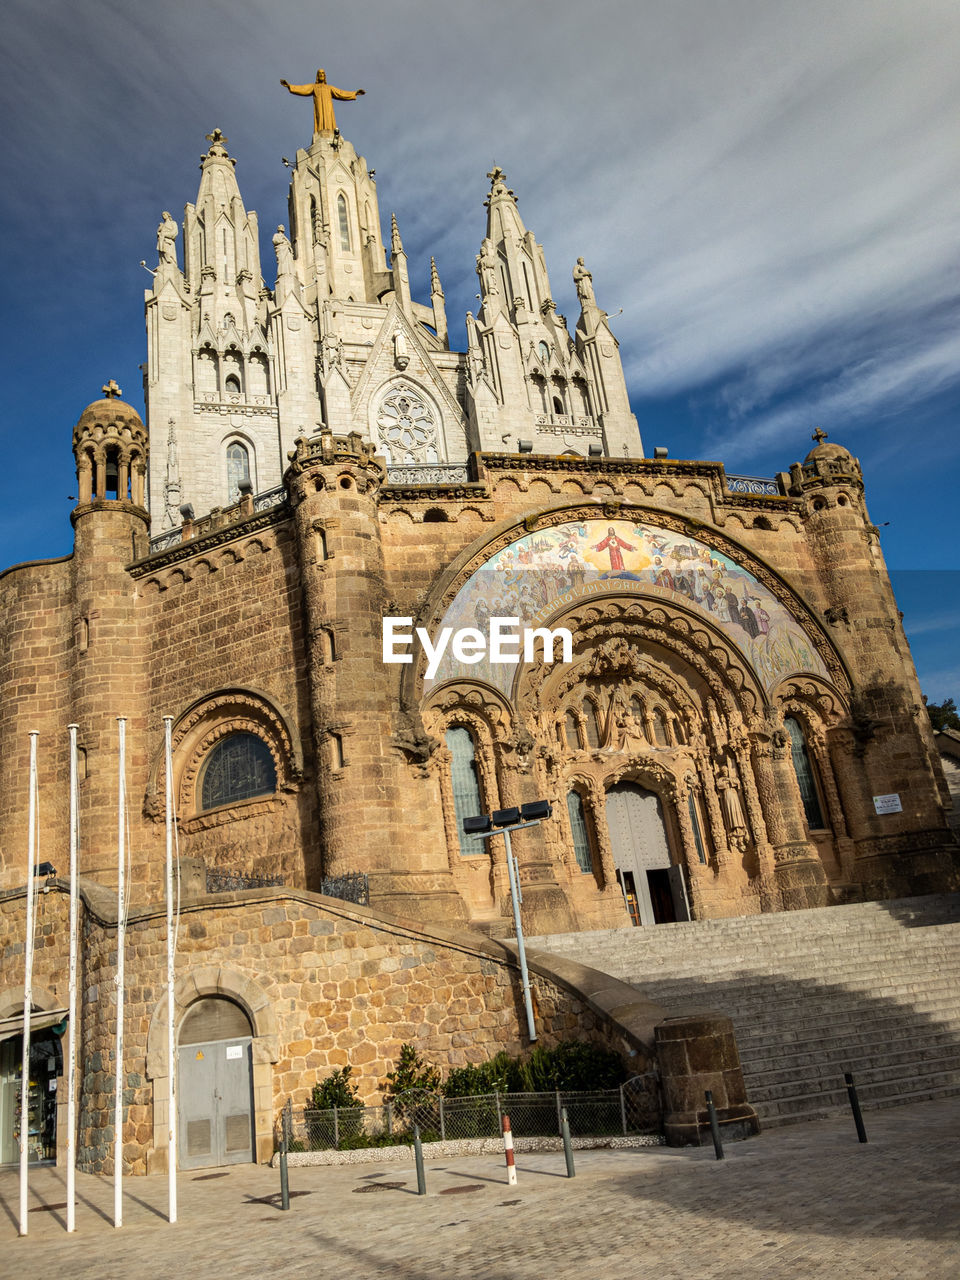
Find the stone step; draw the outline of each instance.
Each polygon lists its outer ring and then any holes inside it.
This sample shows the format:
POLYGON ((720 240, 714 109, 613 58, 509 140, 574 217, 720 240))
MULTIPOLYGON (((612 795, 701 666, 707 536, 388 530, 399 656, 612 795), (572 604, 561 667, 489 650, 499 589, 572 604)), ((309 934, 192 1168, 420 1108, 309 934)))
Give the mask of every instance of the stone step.
MULTIPOLYGON (((831 1106, 817 1106, 802 1098, 798 1107, 780 1112, 766 1111, 761 1117, 762 1128, 769 1129, 816 1120, 833 1119, 843 1115, 850 1117, 851 1134, 855 1133, 850 1106, 844 1090, 844 1101, 831 1106)), ((919 1089, 911 1092, 865 1100, 860 1098, 861 1109, 866 1112, 902 1105, 935 1100, 960 1095, 960 1084, 919 1089)), ((869 1139, 869 1126, 867 1132, 869 1139)))
MULTIPOLYGON (((859 1090, 888 1084, 895 1091, 943 1075, 960 1077, 960 1058, 954 1054, 939 1057, 929 1062, 912 1062, 912 1070, 905 1070, 905 1064, 884 1059, 861 1058, 846 1065, 846 1069, 853 1074, 859 1090)), ((805 1075, 801 1072, 792 1073, 788 1071, 777 1073, 783 1079, 757 1079, 752 1077, 748 1095, 754 1105, 800 1094, 818 1095, 843 1087, 844 1071, 835 1069, 823 1075, 805 1075)))
POLYGON ((819 1033, 787 1039, 788 1031, 782 1028, 772 1030, 762 1035, 749 1036, 737 1029, 737 1039, 742 1062, 749 1065, 788 1059, 802 1066, 812 1062, 837 1061, 843 1054, 870 1046, 898 1043, 904 1039, 919 1046, 943 1045, 954 1046, 960 1056, 960 1020, 952 1026, 932 1023, 930 1028, 918 1028, 900 1021, 854 1031, 823 1031, 819 1033))
MULTIPOLYGON (((858 1097, 862 1108, 875 1108, 960 1094, 960 1069, 903 1082, 903 1088, 897 1088, 890 1082, 872 1084, 856 1082, 858 1097)), ((851 1114, 846 1087, 816 1093, 797 1093, 768 1101, 760 1101, 753 1103, 763 1126, 830 1115, 851 1114)))
POLYGON ((850 1051, 809 1063, 801 1063, 792 1058, 787 1064, 775 1067, 752 1064, 743 1068, 750 1096, 759 1097, 761 1091, 771 1087, 788 1084, 796 1085, 807 1084, 823 1087, 842 1079, 845 1072, 850 1072, 857 1076, 884 1068, 901 1067, 905 1076, 918 1076, 938 1067, 960 1068, 960 1048, 956 1045, 943 1045, 918 1048, 905 1043, 900 1047, 893 1047, 887 1052, 879 1055, 867 1046, 850 1047, 850 1051))

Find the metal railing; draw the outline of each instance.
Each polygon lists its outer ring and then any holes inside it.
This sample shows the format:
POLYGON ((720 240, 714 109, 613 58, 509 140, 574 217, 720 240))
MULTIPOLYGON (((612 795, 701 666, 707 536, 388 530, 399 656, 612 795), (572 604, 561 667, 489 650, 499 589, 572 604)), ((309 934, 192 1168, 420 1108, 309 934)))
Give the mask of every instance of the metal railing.
POLYGON ((322 880, 319 891, 322 894, 360 905, 369 905, 369 886, 367 873, 348 873, 335 877, 327 877, 322 880))
POLYGON ((467 483, 469 479, 467 464, 424 464, 426 465, 387 466, 387 484, 392 485, 443 485, 467 483))
POLYGON ((293 1113, 290 1151, 306 1152, 411 1143, 416 1125, 424 1142, 500 1137, 503 1113, 509 1114, 515 1137, 562 1136, 562 1111, 566 1111, 573 1137, 609 1137, 659 1133, 660 1129, 660 1107, 656 1072, 635 1076, 616 1089, 589 1092, 564 1090, 530 1093, 499 1093, 454 1097, 419 1090, 402 1094, 391 1103, 368 1107, 337 1107, 326 1110, 303 1109, 293 1113))
POLYGON ((727 474, 726 479, 727 489, 732 493, 768 496, 779 496, 781 492, 778 482, 774 479, 750 476, 727 474))

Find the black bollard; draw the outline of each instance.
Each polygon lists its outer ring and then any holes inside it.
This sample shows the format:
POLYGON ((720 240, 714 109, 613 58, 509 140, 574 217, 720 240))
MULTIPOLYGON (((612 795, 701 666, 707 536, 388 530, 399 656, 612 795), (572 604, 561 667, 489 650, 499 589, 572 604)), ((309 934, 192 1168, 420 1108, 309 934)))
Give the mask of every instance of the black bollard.
POLYGON ((568 1117, 566 1108, 561 1108, 561 1132, 563 1143, 566 1164, 567 1176, 571 1178, 575 1176, 575 1172, 574 1159, 568 1117))
POLYGON ((413 1137, 414 1135, 414 1149, 418 1188, 417 1195, 426 1195, 426 1184, 424 1162, 419 1126, 414 1124, 413 1137))
POLYGON ((719 1126, 718 1118, 712 1095, 712 1091, 707 1090, 705 1094, 713 1142, 717 1161, 724 1159, 724 1157, 719 1126))
POLYGON ((854 1080, 851 1073, 845 1073, 844 1077, 858 1137, 859 1143, 867 1143, 867 1138, 854 1080))
POLYGON ((284 1106, 281 1116, 280 1174, 281 1188, 281 1209, 286 1211, 290 1208, 287 1158, 290 1138, 289 1127, 289 1115, 288 1110, 290 1103, 288 1098, 288 1103, 284 1106))

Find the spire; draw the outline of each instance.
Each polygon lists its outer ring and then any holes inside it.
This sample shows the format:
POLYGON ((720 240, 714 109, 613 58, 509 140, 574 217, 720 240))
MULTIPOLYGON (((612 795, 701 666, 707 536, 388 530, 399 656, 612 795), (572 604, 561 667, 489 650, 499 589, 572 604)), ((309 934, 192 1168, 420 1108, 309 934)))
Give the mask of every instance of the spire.
POLYGON ((391 265, 394 291, 398 303, 401 308, 408 316, 412 317, 412 301, 406 255, 404 251, 395 214, 391 214, 391 265))
POLYGON ((209 314, 213 328, 223 327, 228 311, 240 332, 251 331, 255 323, 260 290, 263 286, 259 254, 259 237, 256 213, 246 211, 237 183, 235 171, 236 162, 227 152, 227 139, 220 129, 214 129, 206 136, 210 145, 200 164, 201 176, 196 204, 186 206, 184 225, 184 273, 193 296, 202 298, 201 314, 209 314))
POLYGON ((447 350, 449 347, 448 328, 445 307, 444 295, 434 257, 430 258, 430 287, 434 326, 438 338, 447 350))

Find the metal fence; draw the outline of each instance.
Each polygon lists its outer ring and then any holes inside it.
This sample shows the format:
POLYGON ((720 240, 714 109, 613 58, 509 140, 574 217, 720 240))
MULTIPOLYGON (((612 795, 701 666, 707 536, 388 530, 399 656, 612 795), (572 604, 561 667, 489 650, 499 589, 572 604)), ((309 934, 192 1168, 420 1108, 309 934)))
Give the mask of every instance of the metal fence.
POLYGON ((360 905, 369 905, 369 889, 368 876, 364 873, 346 873, 337 877, 326 877, 321 882, 319 892, 324 895, 333 897, 360 905))
POLYGON ((282 875, 250 875, 221 868, 213 867, 206 870, 206 893, 216 893, 266 887, 281 887, 284 883, 282 875))
POLYGON ((617 1089, 591 1092, 556 1091, 531 1093, 495 1093, 452 1098, 426 1091, 412 1091, 383 1106, 315 1110, 307 1108, 292 1114, 291 1151, 315 1151, 387 1145, 412 1141, 413 1125, 419 1126, 422 1141, 449 1141, 500 1136, 503 1113, 509 1114, 514 1137, 560 1136, 561 1110, 566 1109, 573 1137, 596 1137, 655 1133, 660 1131, 660 1108, 656 1073, 652 1072, 632 1078, 617 1089))

